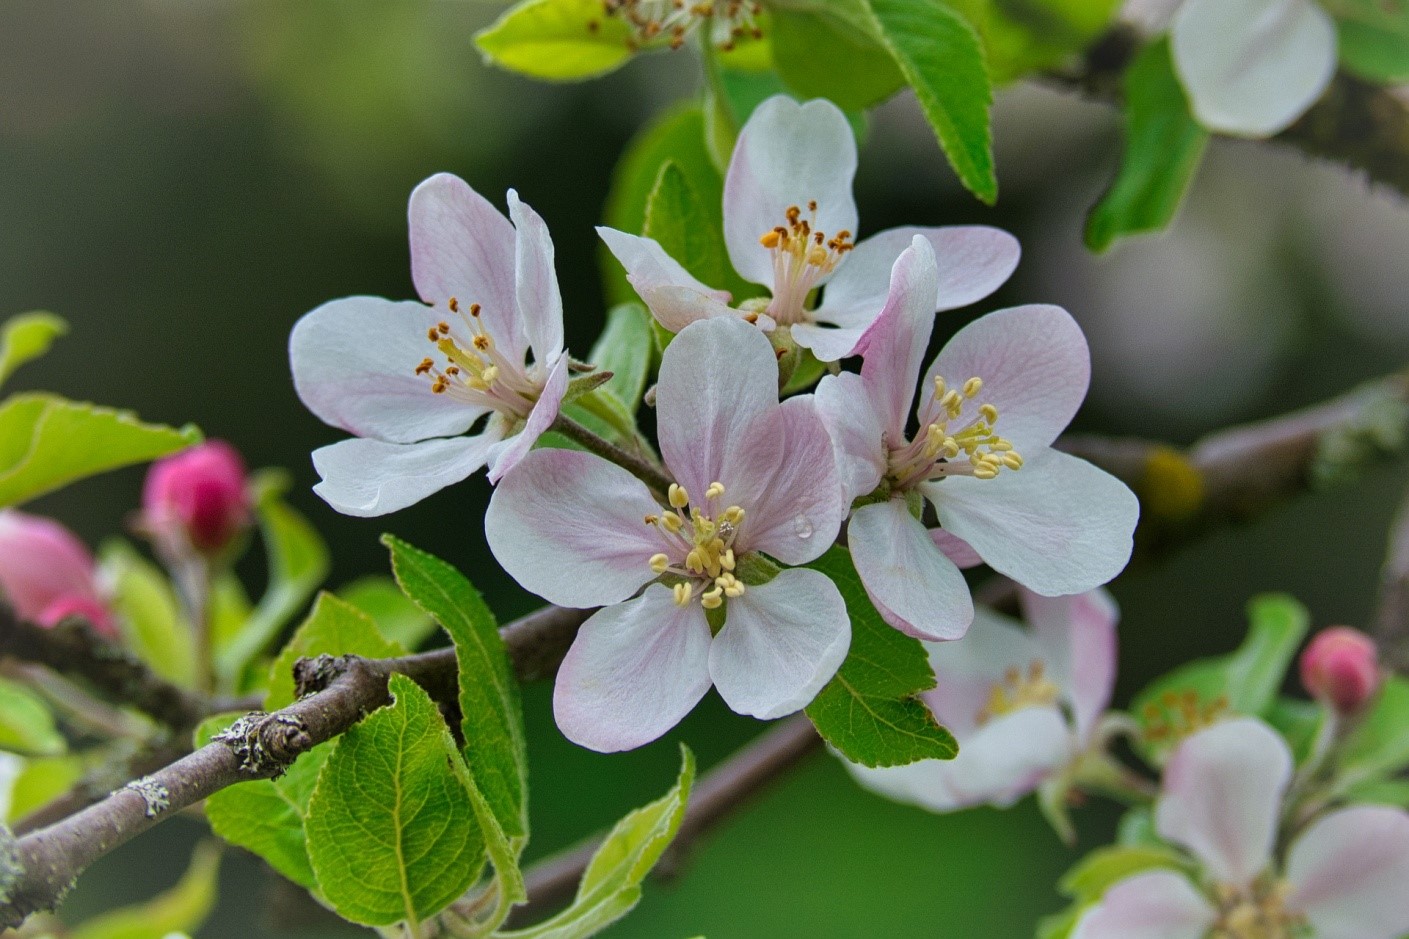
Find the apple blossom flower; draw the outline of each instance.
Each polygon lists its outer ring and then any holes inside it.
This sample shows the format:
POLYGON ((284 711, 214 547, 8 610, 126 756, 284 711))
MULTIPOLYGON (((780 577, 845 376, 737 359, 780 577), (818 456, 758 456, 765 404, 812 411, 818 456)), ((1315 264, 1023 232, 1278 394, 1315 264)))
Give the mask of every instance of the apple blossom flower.
POLYGON ((947 812, 987 803, 1004 808, 1073 766, 1091 745, 1099 718, 1109 704, 1115 676, 1117 608, 1103 589, 1068 597, 1046 598, 1020 588, 1019 597, 1027 627, 981 607, 964 639, 954 642, 926 643, 937 686, 921 696, 940 722, 954 734, 961 748, 953 761, 926 760, 902 766, 870 768, 847 762, 847 768, 862 786, 881 795, 936 812, 947 812))
POLYGON ((760 104, 740 132, 725 180, 723 212, 726 247, 733 266, 744 279, 770 289, 771 298, 746 301, 741 308, 730 307, 731 295, 698 282, 654 240, 600 226, 598 232, 626 270, 629 281, 661 324, 674 333, 700 318, 744 316, 767 330, 788 326, 793 339, 823 361, 834 361, 851 354, 858 340, 883 307, 891 265, 916 234, 931 240, 940 267, 929 312, 961 307, 986 297, 1005 281, 1018 263, 1019 243, 1008 233, 982 226, 889 229, 856 243, 857 211, 851 189, 857 161, 854 135, 841 110, 823 98, 802 104, 779 94, 760 104), (820 305, 808 309, 809 295, 825 285, 820 305))
POLYGON ((1299 663, 1302 683, 1307 690, 1342 714, 1356 714, 1374 695, 1382 681, 1375 642, 1367 635, 1349 627, 1332 627, 1319 632, 1303 652, 1299 663))
POLYGON ((1325 939, 1399 939, 1409 928, 1409 813, 1387 806, 1352 806, 1323 814, 1291 841, 1283 864, 1273 864, 1282 805, 1293 775, 1293 760, 1286 742, 1267 725, 1251 717, 1222 722, 1191 735, 1175 750, 1165 770, 1161 795, 1156 808, 1156 828, 1163 838, 1188 850, 1202 870, 1197 881, 1174 869, 1141 873, 1118 882, 1079 920, 1071 939, 1287 939, 1302 935, 1325 939))
POLYGON ((726 51, 732 50, 737 41, 747 38, 761 39, 762 33, 759 23, 763 7, 757 0, 694 0, 684 3, 673 0, 604 0, 606 15, 620 17, 632 30, 631 43, 641 46, 661 39, 673 49, 681 48, 688 36, 699 29, 711 44, 726 51))
POLYGON ((629 472, 591 453, 545 448, 530 453, 496 488, 486 516, 487 541, 501 566, 525 588, 558 605, 581 608, 604 606, 583 624, 558 673, 554 696, 556 722, 570 740, 604 753, 633 748, 660 737, 691 710, 713 684, 734 711, 768 720, 804 708, 836 671, 850 646, 850 625, 844 602, 830 578, 810 569, 788 568, 769 579, 754 572, 777 569, 760 554, 790 566, 818 558, 833 542, 846 512, 828 438, 809 395, 778 401, 776 357, 768 340, 749 324, 732 318, 695 323, 682 330, 663 355, 656 399, 658 434, 663 459, 674 480, 663 505, 629 472), (711 628, 710 611, 724 618, 717 635, 711 628))
POLYGON ((334 300, 301 317, 289 339, 295 387, 303 403, 323 421, 357 436, 314 451, 313 460, 322 480, 314 490, 341 513, 364 516, 382 515, 408 506, 486 466, 493 482, 509 470, 555 420, 567 386, 568 357, 564 354, 561 298, 553 265, 553 244, 543 220, 510 189, 508 199, 510 221, 458 177, 441 173, 422 182, 411 195, 409 213, 413 281, 424 304, 362 296, 334 300))
POLYGON ((192 549, 206 555, 220 554, 251 522, 251 505, 244 463, 238 451, 225 441, 211 440, 157 461, 150 467, 143 488, 142 527, 170 550, 182 553, 192 549))
POLYGON ((973 618, 973 604, 959 567, 980 560, 1040 595, 1081 594, 1111 580, 1128 562, 1139 508, 1136 498, 1122 482, 1087 462, 1050 447, 1084 400, 1089 378, 1089 353, 1081 330, 1065 311, 1055 306, 1027 306, 993 312, 961 329, 934 359, 920 386, 917 433, 907 434, 907 415, 933 325, 931 302, 938 274, 930 242, 917 236, 895 263, 884 311, 861 340, 862 370, 823 377, 816 393, 817 408, 834 437, 840 472, 848 497, 860 499, 849 521, 848 542, 857 571, 874 605, 887 622, 906 633, 927 640, 957 639, 973 618), (922 520, 923 500, 933 505, 941 527, 929 532, 922 520))
POLYGON ((0 510, 0 598, 11 605, 20 618, 45 626, 53 626, 69 615, 83 615, 101 634, 116 636, 115 624, 99 588, 95 563, 89 551, 73 532, 54 520, 9 509, 0 510))

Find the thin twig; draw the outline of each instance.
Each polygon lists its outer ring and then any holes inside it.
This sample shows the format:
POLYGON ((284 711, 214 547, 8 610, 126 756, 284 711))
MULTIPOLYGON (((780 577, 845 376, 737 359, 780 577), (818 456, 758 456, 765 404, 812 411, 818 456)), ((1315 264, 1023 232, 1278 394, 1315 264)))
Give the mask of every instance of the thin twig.
POLYGON ((551 428, 560 433, 594 453, 624 468, 660 495, 665 495, 672 481, 659 469, 637 456, 608 441, 569 418, 560 414, 551 428))
POLYGON ((1407 493, 1390 528, 1389 544, 1381 574, 1377 606, 1371 623, 1381 646, 1382 659, 1387 666, 1402 673, 1409 671, 1409 493, 1407 493))

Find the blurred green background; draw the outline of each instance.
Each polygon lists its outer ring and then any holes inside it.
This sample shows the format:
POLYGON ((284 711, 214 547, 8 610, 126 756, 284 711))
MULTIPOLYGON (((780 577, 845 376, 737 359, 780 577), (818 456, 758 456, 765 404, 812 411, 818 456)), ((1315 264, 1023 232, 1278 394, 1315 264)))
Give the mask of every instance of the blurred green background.
MULTIPOLYGON (((552 226, 572 348, 585 351, 603 321, 594 233, 616 155, 648 116, 694 88, 696 69, 687 52, 650 57, 590 86, 545 86, 483 68, 470 37, 498 8, 468 0, 11 0, 0 6, 0 313, 52 308, 75 326, 56 353, 20 373, 16 384, 137 409, 147 419, 198 425, 237 444, 252 464, 289 466, 298 484, 292 500, 330 537, 337 584, 387 565, 376 535, 387 529, 462 566, 506 619, 536 605, 495 569, 479 524, 488 489, 482 477, 385 520, 341 518, 312 496, 309 450, 340 437, 300 408, 287 373, 285 342, 294 319, 327 298, 358 293, 410 298, 404 202, 415 182, 439 170, 455 171, 496 201, 513 185, 552 226)), ((992 223, 1016 232, 1026 253, 1016 278, 990 305, 1051 301, 1068 307, 1089 333, 1096 368, 1091 397, 1078 428, 1186 441, 1213 427, 1302 405, 1403 364, 1409 349, 1409 213, 1348 175, 1264 145, 1218 143, 1173 231, 1093 260, 1079 244, 1082 215, 1111 169, 1119 131, 1112 111, 1030 86, 1001 93, 996 118, 1001 203, 987 210, 960 191, 908 98, 886 105, 873 120, 858 182, 863 235, 893 224, 992 223)), ((864 795, 829 758, 820 754, 703 843, 677 882, 650 884, 643 904, 610 937, 1021 937, 1060 903, 1052 884, 1072 859, 1030 805, 940 818, 864 795)), ((1128 574, 1112 587, 1124 610, 1119 702, 1174 662, 1234 646, 1242 635, 1242 603, 1258 590, 1290 590, 1311 606, 1317 624, 1365 622, 1388 521, 1407 477, 1403 465, 1372 472, 1356 486, 1316 495, 1128 574)), ((584 837, 671 784, 682 739, 710 766, 761 728, 728 712, 714 695, 668 739, 633 754, 605 757, 570 746, 552 726, 548 686, 528 688, 535 857, 584 837)), ((177 878, 201 827, 183 820, 141 838, 95 865, 62 911, 71 920, 154 893, 177 878)), ((255 859, 232 852, 223 873, 224 899, 201 937, 284 936, 273 879, 255 859)), ((88 481, 31 507, 63 519, 92 542, 123 528, 139 497, 140 469, 88 481)), ((1084 848, 1110 836, 1115 813, 1099 806, 1080 814, 1084 848)), ((944 317, 937 340, 977 311, 944 317)), ((309 935, 357 934, 325 924, 309 935)))

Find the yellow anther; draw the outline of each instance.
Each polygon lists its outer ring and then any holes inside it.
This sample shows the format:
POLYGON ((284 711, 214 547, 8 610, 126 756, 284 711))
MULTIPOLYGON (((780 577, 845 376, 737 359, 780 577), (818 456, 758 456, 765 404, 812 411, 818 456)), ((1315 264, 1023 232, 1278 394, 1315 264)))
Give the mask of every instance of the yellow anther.
POLYGON ((996 478, 998 472, 989 465, 985 463, 977 463, 973 469, 973 476, 978 479, 986 480, 996 478))
POLYGON ((766 248, 771 249, 776 248, 779 244, 782 237, 777 229, 764 233, 759 240, 761 245, 766 248))
POLYGON ((719 481, 712 482, 706 491, 706 499, 712 499, 717 498, 723 495, 725 491, 725 487, 719 481))
POLYGON ((978 377, 971 377, 963 386, 963 394, 965 398, 972 398, 977 395, 983 385, 982 380, 978 377))
POLYGON ((687 569, 693 572, 698 573, 703 572, 705 566, 699 548, 694 548, 687 555, 684 562, 687 569))
POLYGON ((714 609, 719 607, 723 601, 723 589, 717 586, 711 590, 701 595, 701 605, 706 609, 714 609))
POLYGON ((736 505, 728 508, 720 515, 721 521, 729 523, 730 525, 737 526, 744 518, 746 513, 743 508, 736 505))
POLYGON ((483 352, 489 351, 492 347, 493 343, 491 338, 486 334, 482 333, 475 336, 473 340, 473 344, 476 349, 483 352))
POLYGON ((1009 451, 1002 454, 1002 459, 1003 465, 1013 470, 1018 470, 1022 468, 1023 464, 1023 459, 1016 451, 1009 451))
POLYGON ((498 367, 492 365, 485 368, 481 374, 480 379, 486 387, 491 384, 497 379, 499 371, 498 367))
POLYGON ((667 513, 659 518, 661 527, 670 533, 675 534, 679 532, 683 526, 682 520, 677 514, 671 513, 667 513))
POLYGON ((652 571, 657 574, 663 573, 669 567, 669 559, 667 555, 663 553, 658 553, 649 558, 649 565, 652 571))
POLYGON ((693 591, 689 584, 683 583, 677 583, 672 588, 675 603, 682 607, 687 606, 691 599, 693 591))
POLYGON ((720 560, 720 564, 723 569, 727 571, 734 571, 736 564, 736 560, 734 552, 732 548, 728 548, 722 554, 720 560))
POLYGON ((946 393, 947 389, 947 384, 942 376, 936 375, 934 379, 934 395, 935 399, 942 399, 946 393))
POLYGON ((980 407, 980 413, 986 422, 991 426, 998 418, 998 410, 993 404, 985 404, 980 407))
POLYGON ((668 490, 668 501, 671 506, 678 509, 683 508, 689 504, 690 500, 687 491, 680 485, 672 483, 668 490))
POLYGON ((962 409, 962 399, 958 391, 951 389, 940 398, 939 405, 955 415, 962 409))

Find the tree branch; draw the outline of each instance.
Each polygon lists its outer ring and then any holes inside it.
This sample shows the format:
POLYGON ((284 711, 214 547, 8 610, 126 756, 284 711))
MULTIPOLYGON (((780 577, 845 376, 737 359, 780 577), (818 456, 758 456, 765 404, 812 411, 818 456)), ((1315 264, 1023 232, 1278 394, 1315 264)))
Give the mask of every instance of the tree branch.
POLYGON ((1407 493, 1390 528, 1389 544, 1382 570, 1377 605, 1371 626, 1380 642, 1382 659, 1385 665, 1402 674, 1409 672, 1409 493, 1407 493))

